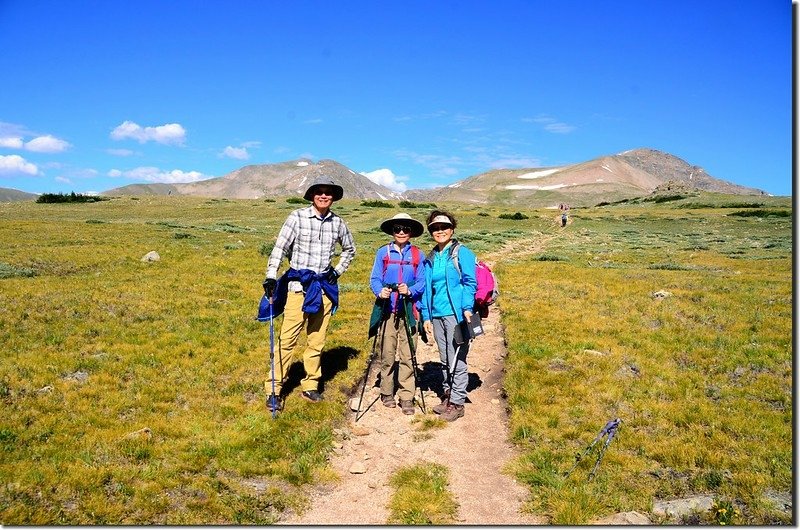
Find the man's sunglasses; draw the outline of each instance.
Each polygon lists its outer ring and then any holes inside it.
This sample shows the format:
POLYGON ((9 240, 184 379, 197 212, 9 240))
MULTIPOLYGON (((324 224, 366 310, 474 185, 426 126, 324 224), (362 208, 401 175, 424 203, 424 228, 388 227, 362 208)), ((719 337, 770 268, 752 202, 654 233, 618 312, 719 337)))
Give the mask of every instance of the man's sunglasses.
POLYGON ((393 233, 396 234, 402 233, 409 234, 411 233, 411 229, 409 226, 403 225, 394 225, 393 228, 393 233))

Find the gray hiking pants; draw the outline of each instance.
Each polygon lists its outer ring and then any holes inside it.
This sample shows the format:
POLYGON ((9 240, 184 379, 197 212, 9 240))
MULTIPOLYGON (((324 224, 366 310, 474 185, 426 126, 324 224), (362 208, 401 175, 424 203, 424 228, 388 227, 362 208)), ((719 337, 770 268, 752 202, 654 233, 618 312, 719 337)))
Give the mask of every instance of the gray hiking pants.
POLYGON ((469 341, 457 346, 454 340, 454 332, 457 322, 454 316, 432 317, 432 324, 435 338, 440 354, 440 359, 443 366, 444 392, 450 391, 450 402, 457 405, 463 405, 467 397, 468 369, 466 360, 469 349, 469 341))

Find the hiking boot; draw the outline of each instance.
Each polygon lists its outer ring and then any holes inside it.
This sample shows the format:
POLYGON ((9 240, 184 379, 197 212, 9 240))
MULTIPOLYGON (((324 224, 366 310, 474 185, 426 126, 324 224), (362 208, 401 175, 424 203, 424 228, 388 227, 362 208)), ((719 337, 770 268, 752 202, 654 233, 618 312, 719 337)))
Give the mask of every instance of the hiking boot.
POLYGON ((280 412, 283 408, 283 401, 279 396, 275 395, 269 395, 266 399, 266 405, 267 409, 271 412, 280 412))
POLYGON ((302 391, 301 396, 305 399, 313 403, 318 403, 322 401, 322 397, 318 391, 314 390, 307 391, 302 391))
POLYGON ((444 420, 450 422, 454 421, 459 418, 464 416, 464 405, 449 404, 446 411, 439 416, 444 420))
POLYGON ((444 413, 447 409, 449 405, 449 399, 450 395, 449 392, 445 392, 444 396, 441 399, 441 404, 437 405, 432 408, 433 412, 440 415, 444 413))
POLYGON ((381 394, 381 401, 383 405, 389 408, 394 408, 396 407, 396 403, 393 397, 394 396, 381 394))
POLYGON ((407 415, 413 415, 415 412, 414 404, 413 400, 400 400, 400 406, 403 413, 407 415))

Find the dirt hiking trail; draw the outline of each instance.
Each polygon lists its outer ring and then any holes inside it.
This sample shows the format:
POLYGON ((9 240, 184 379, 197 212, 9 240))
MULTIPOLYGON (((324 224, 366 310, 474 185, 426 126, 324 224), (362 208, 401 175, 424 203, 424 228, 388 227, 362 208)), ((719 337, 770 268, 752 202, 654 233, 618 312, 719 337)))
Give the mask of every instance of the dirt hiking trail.
MULTIPOLYGON (((351 413, 349 428, 341 431, 341 447, 336 448, 329 464, 341 479, 336 482, 320 484, 310 491, 310 508, 301 515, 293 515, 279 524, 320 525, 386 525, 390 514, 388 506, 394 489, 389 485, 389 479, 399 468, 427 462, 443 465, 449 470, 449 489, 458 506, 455 523, 471 525, 523 525, 546 524, 546 519, 521 511, 528 494, 527 488, 503 470, 518 454, 509 442, 506 407, 502 389, 505 359, 507 355, 498 307, 494 306, 483 323, 485 334, 473 340, 467 360, 469 375, 468 396, 463 417, 440 428, 420 430, 419 426, 422 414, 418 405, 414 416, 403 415, 400 408, 386 408, 379 400, 379 389, 374 386, 378 371, 378 361, 372 363, 362 406, 373 405, 354 423, 355 413, 351 413)), ((418 340, 417 360, 426 407, 433 418, 431 408, 439 402, 435 390, 441 389, 440 362, 438 350, 431 339, 430 345, 418 340)), ((538 251, 543 242, 541 237, 534 240, 516 240, 512 248, 528 253, 538 251)), ((508 254, 512 247, 507 245, 502 249, 483 259, 492 266, 494 258, 508 254)))

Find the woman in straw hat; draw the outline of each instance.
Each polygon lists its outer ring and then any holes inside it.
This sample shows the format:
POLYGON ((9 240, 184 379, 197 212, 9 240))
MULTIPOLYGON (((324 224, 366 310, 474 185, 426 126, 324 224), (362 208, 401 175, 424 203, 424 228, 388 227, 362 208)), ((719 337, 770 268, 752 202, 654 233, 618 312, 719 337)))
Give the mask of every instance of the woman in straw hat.
POLYGON ((395 408, 393 367, 397 356, 398 395, 402 412, 409 415, 414 415, 415 376, 412 355, 410 324, 415 317, 407 311, 421 298, 425 285, 422 252, 410 242, 411 238, 420 236, 424 232, 423 224, 404 213, 400 213, 381 223, 380 229, 393 237, 392 241, 377 250, 370 279, 370 286, 383 309, 379 334, 380 346, 380 383, 381 401, 386 407, 395 408))

